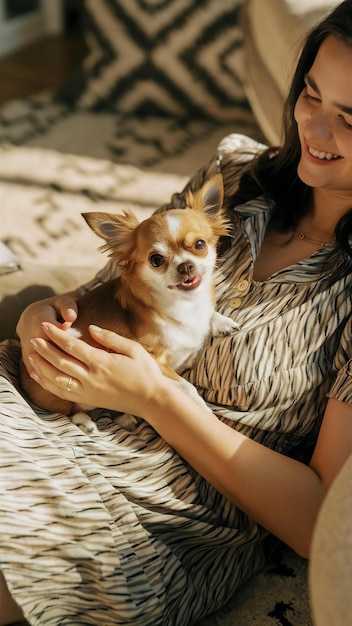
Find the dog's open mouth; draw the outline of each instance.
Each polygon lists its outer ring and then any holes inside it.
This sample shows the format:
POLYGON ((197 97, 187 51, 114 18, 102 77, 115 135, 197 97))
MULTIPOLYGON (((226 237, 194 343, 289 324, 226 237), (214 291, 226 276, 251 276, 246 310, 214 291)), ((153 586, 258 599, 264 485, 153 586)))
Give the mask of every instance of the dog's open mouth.
POLYGON ((197 288, 200 284, 203 278, 199 275, 197 275, 193 277, 186 278, 180 283, 175 286, 178 288, 184 290, 191 290, 197 288))

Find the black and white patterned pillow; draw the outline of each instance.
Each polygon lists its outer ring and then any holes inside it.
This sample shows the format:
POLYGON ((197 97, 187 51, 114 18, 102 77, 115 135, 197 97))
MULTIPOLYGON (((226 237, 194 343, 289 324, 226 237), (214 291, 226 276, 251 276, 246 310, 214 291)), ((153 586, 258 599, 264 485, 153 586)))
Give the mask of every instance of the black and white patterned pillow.
POLYGON ((206 118, 222 122, 229 121, 237 115, 238 105, 245 105, 246 100, 242 86, 242 32, 240 24, 241 0, 85 0, 86 34, 88 54, 79 72, 66 83, 57 94, 58 99, 81 108, 95 111, 110 110, 134 116, 160 115, 181 118, 206 118))

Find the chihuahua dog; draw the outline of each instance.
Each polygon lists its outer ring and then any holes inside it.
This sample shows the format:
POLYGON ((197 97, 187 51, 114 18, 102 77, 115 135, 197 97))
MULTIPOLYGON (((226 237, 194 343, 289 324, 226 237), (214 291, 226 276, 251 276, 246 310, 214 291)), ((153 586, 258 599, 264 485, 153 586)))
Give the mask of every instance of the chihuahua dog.
MULTIPOLYGON (((155 214, 140 223, 129 210, 121 215, 95 212, 82 214, 85 220, 95 233, 106 241, 102 249, 109 252, 119 268, 119 276, 78 298, 78 317, 68 332, 95 346, 87 326, 94 324, 140 342, 157 361, 163 374, 176 381, 188 393, 204 404, 194 387, 178 374, 191 366, 209 334, 216 335, 227 334, 238 327, 231 319, 215 312, 214 273, 219 237, 229 234, 229 224, 222 213, 223 187, 221 174, 217 174, 195 193, 187 192, 185 209, 173 209, 155 214)), ((95 429, 95 425, 84 411, 95 409, 58 398, 45 390, 30 377, 22 361, 21 372, 21 383, 24 390, 35 404, 47 410, 72 416, 73 421, 88 433, 95 429)), ((134 419, 127 416, 124 426, 131 427, 134 419)))

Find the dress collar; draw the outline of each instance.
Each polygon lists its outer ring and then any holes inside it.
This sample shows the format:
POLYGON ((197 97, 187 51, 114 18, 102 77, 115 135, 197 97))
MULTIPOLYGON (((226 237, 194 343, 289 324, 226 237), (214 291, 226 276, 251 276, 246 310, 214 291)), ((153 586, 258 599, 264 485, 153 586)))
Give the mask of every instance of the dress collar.
MULTIPOLYGON (((294 264, 275 273, 267 280, 270 282, 296 282, 305 283, 328 278, 336 271, 338 267, 343 261, 342 254, 335 242, 333 242, 328 246, 321 248, 305 259, 301 260, 294 264)), ((246 238, 249 246, 253 265, 257 257, 269 223, 275 207, 274 201, 266 196, 262 195, 254 200, 252 200, 235 208, 235 212, 238 216, 242 229, 242 231, 246 238)))

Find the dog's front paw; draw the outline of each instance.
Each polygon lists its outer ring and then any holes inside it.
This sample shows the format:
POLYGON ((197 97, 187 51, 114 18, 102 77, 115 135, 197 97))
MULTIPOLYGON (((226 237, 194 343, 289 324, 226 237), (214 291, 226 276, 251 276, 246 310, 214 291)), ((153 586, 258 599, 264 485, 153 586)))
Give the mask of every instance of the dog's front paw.
POLYGON ((81 429, 85 434, 90 435, 97 432, 97 427, 94 421, 90 417, 87 413, 79 412, 71 416, 71 421, 81 429))
POLYGON ((221 314, 215 311, 212 315, 210 323, 211 331, 212 336, 226 335, 231 334, 235 330, 239 330, 239 325, 230 318, 221 314))
POLYGON ((129 431, 133 431, 137 425, 138 423, 138 418, 132 415, 128 414, 119 414, 115 416, 114 415, 113 421, 117 424, 129 431))

